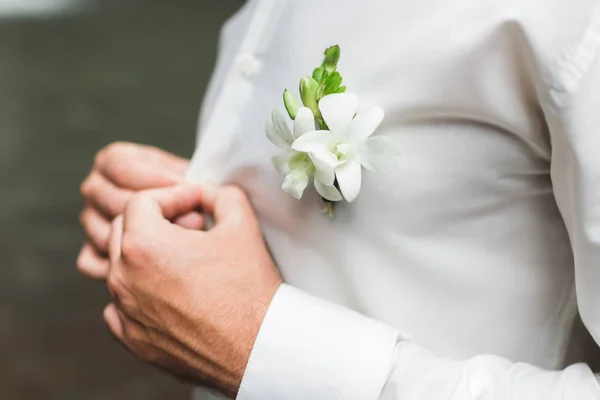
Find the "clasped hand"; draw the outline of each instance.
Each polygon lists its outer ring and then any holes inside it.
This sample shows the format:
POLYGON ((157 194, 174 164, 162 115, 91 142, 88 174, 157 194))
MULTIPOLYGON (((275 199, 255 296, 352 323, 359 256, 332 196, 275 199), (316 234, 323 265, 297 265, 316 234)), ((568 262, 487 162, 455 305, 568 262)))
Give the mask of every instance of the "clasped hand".
MULTIPOLYGON (((142 360, 153 364, 189 382, 215 388, 232 398, 237 393, 252 347, 269 305, 282 280, 265 246, 258 221, 246 196, 238 187, 211 189, 189 184, 179 184, 130 194, 121 214, 114 219, 106 240, 108 269, 102 274, 96 266, 90 266, 90 243, 83 249, 77 264, 86 275, 105 280, 114 301, 104 310, 104 317, 112 333, 129 351, 142 360), (205 231, 174 223, 183 216, 199 225, 198 217, 190 219, 198 209, 214 216, 215 226, 205 231)), ((101 258, 102 251, 95 246, 95 259, 101 258)), ((89 238, 90 225, 83 222, 89 238)))

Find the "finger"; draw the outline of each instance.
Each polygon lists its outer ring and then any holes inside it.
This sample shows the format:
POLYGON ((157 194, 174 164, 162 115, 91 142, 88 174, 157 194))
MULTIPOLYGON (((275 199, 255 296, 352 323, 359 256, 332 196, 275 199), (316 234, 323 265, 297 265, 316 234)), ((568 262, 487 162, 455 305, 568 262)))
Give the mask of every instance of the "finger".
POLYGON ((89 241, 94 247, 97 252, 101 254, 106 254, 108 250, 108 239, 110 234, 111 226, 110 222, 98 211, 91 207, 85 207, 80 216, 80 221, 82 226, 89 241))
POLYGON ((133 355, 143 361, 150 362, 156 360, 157 354, 155 350, 152 346, 148 346, 149 340, 146 329, 139 323, 130 317, 117 305, 113 303, 105 307, 103 315, 105 321, 108 326, 111 333, 124 347, 128 351, 133 355))
POLYGON ((140 145, 145 151, 147 155, 149 161, 153 161, 161 165, 167 169, 175 173, 180 177, 184 177, 189 167, 189 160, 175 155, 158 148, 152 146, 140 145))
POLYGON ((147 148, 139 145, 118 143, 108 147, 99 153, 95 162, 95 168, 106 178, 120 187, 130 189, 135 191, 158 187, 170 186, 184 181, 184 175, 180 172, 181 166, 174 167, 174 162, 169 158, 155 151, 148 152, 147 148))
POLYGON ((141 227, 151 225, 159 222, 163 223, 176 217, 182 215, 192 212, 199 208, 210 211, 213 207, 214 197, 210 189, 190 184, 185 184, 168 188, 151 190, 140 193, 134 196, 128 204, 125 211, 124 218, 125 231, 133 226, 141 227))
POLYGON ((91 245, 88 243, 83 246, 77 260, 77 268, 83 275, 91 279, 98 280, 104 280, 107 278, 109 267, 109 260, 97 254, 91 245))
POLYGON ((123 212, 125 206, 133 194, 132 191, 120 188, 116 186, 100 174, 96 172, 92 172, 88 178, 84 182, 81 187, 81 191, 86 203, 91 204, 109 219, 112 219, 123 212))
POLYGON ((121 257, 121 247, 123 232, 123 216, 119 216, 113 221, 108 246, 110 264, 110 268, 114 267, 121 257))
POLYGON ((109 328, 111 332, 119 341, 123 342, 125 338, 124 333, 123 323, 116 305, 111 303, 105 308, 103 313, 104 319, 109 328))
POLYGON ((205 220, 203 215, 198 212, 191 212, 179 217, 178 217, 173 220, 173 223, 187 229, 194 230, 202 230, 204 227, 205 220))
POLYGON ((252 224, 253 225, 257 224, 255 213, 245 193, 239 187, 233 186, 228 186, 220 189, 216 198, 214 211, 215 221, 217 225, 222 224, 237 226, 252 224))

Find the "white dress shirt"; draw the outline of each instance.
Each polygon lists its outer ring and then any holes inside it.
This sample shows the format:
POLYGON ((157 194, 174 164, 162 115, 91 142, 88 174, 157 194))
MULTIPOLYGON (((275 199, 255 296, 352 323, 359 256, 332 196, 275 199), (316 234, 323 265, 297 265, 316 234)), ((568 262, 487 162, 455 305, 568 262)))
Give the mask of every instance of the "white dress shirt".
MULTIPOLYGON (((600 1, 588 0, 251 0, 223 27, 218 64, 201 114, 198 145, 188 177, 193 181, 239 185, 247 191, 260 218, 268 246, 286 281, 273 300, 252 352, 237 399, 246 400, 600 400, 600 386, 587 364, 564 366, 564 353, 577 307, 594 338, 600 338, 600 1), (401 151, 397 170, 384 178, 365 172, 362 190, 356 202, 338 204, 334 220, 321 213, 322 201, 310 186, 302 200, 295 200, 281 190, 282 176, 274 169, 270 158, 279 151, 265 137, 264 124, 272 108, 281 107, 284 88, 296 90, 299 79, 321 63, 323 49, 336 43, 342 47, 340 70, 350 91, 359 95, 362 107, 378 104, 387 111, 379 133, 392 138, 401 151)), ((200 389, 195 398, 205 400, 221 398, 200 389)))

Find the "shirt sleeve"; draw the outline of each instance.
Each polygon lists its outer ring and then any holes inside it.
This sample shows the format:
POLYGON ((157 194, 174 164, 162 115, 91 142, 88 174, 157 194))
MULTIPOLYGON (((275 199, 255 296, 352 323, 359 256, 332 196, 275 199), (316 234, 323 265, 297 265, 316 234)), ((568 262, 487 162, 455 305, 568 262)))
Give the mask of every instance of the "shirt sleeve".
MULTIPOLYGON (((492 355, 482 355, 462 361, 454 361, 437 356, 411 342, 395 329, 336 305, 320 300, 284 284, 275 297, 256 341, 238 396, 239 400, 499 400, 513 399, 542 400, 600 400, 600 386, 587 364, 577 364, 560 371, 544 370, 526 363, 517 363, 492 355)), ((540 95, 549 128, 552 146, 551 176, 556 199, 569 234, 574 256, 577 298, 582 318, 596 341, 600 343, 600 56, 600 27, 595 26, 573 51, 570 63, 562 63, 557 72, 546 77, 540 95)))
POLYGON ((600 400, 600 387, 591 370, 585 364, 576 364, 562 371, 546 371, 526 363, 513 363, 505 359, 491 355, 483 355, 464 361, 453 361, 439 357, 407 340, 405 336, 393 328, 332 303, 324 301, 284 284, 276 294, 258 336, 237 397, 238 400, 484 400, 526 399, 531 400, 600 400))

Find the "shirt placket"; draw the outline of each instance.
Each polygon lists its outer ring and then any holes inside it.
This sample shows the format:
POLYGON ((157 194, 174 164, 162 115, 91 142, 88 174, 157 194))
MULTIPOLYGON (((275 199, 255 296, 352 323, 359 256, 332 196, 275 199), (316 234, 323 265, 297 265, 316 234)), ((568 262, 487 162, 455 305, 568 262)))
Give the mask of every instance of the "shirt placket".
POLYGON ((253 78, 262 70, 263 64, 262 57, 269 45, 278 20, 285 5, 285 0, 255 0, 258 2, 238 51, 224 81, 221 92, 217 97, 216 104, 202 134, 202 144, 196 149, 190 168, 189 177, 196 182, 218 184, 222 181, 231 147, 235 142, 242 110, 251 99, 254 91, 254 85, 253 78))

